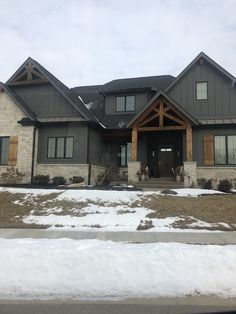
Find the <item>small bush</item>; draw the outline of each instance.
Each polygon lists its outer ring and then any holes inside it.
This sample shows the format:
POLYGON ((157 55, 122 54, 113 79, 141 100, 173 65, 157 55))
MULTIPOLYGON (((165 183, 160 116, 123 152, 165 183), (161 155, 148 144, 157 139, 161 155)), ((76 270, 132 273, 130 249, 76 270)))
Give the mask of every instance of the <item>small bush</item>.
POLYGON ((224 192, 229 193, 232 188, 233 187, 231 182, 229 180, 225 179, 224 180, 220 180, 218 186, 218 190, 224 192))
POLYGON ((62 176, 56 176, 52 178, 52 184, 56 186, 61 185, 67 184, 66 183, 66 179, 62 176))
POLYGON ((205 184, 207 180, 205 179, 207 178, 199 178, 197 181, 198 184, 202 189, 205 184))
POLYGON ((34 184, 39 185, 48 185, 50 180, 50 179, 49 175, 38 175, 34 176, 34 184))
POLYGON ((214 188, 212 186, 212 180, 210 179, 207 180, 206 178, 201 178, 199 179, 198 180, 198 185, 203 189, 210 189, 214 188))
POLYGON ((17 169, 19 168, 9 167, 8 167, 5 172, 4 171, 1 175, 1 179, 6 183, 11 184, 16 184, 20 183, 25 175, 26 174, 24 174, 17 169))
POLYGON ((68 179, 73 183, 79 183, 84 182, 84 178, 80 176, 74 176, 68 179))
POLYGON ((210 179, 206 180, 205 184, 203 186, 204 189, 212 189, 212 181, 213 180, 210 179))

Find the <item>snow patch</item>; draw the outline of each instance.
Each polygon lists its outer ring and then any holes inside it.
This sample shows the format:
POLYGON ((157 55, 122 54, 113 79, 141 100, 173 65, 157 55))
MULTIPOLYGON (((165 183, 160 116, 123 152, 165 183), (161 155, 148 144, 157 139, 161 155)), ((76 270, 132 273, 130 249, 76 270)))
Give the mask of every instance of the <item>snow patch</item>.
POLYGON ((0 299, 37 299, 74 298, 78 299, 89 298, 93 299, 102 298, 141 298, 178 297, 192 295, 216 295, 222 297, 236 297, 236 282, 235 278, 236 268, 236 246, 231 245, 221 246, 213 245, 209 246, 192 245, 172 243, 160 243, 140 244, 118 243, 109 241, 89 240, 75 241, 77 240, 63 239, 52 240, 46 239, 0 239, 0 249, 1 253, 0 266, 0 299))

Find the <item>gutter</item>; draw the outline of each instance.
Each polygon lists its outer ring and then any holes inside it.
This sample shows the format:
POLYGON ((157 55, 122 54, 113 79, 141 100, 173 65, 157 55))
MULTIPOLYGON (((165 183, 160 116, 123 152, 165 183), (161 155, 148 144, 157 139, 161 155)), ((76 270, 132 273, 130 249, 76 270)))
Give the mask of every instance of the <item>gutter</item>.
POLYGON ((33 132, 33 142, 32 157, 31 172, 31 184, 35 183, 34 182, 34 172, 35 168, 34 170, 35 166, 35 150, 36 146, 35 148, 36 138, 36 133, 37 127, 34 127, 33 132))
POLYGON ((90 151, 89 153, 90 143, 90 129, 88 126, 87 139, 87 156, 88 172, 88 185, 90 185, 91 181, 91 165, 89 155, 90 151))

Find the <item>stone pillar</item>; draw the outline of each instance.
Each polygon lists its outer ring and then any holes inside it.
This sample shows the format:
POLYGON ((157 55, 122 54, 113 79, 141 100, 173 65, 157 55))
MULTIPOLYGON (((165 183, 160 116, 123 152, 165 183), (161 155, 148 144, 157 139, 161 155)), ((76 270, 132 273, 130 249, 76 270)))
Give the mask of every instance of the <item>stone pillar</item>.
POLYGON ((139 172, 141 166, 141 162, 137 161, 130 161, 128 164, 128 184, 136 185, 138 183, 139 179, 139 177, 137 173, 139 172))
POLYGON ((197 186, 197 162, 191 162, 188 161, 184 162, 184 186, 187 187, 193 187, 197 186))

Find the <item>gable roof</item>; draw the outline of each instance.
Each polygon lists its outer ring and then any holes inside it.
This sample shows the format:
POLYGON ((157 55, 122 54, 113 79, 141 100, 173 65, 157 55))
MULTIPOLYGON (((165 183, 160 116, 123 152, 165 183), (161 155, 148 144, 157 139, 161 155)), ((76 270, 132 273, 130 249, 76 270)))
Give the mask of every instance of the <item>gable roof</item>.
POLYGON ((231 80, 232 80, 233 84, 236 82, 236 78, 222 67, 212 59, 203 52, 200 52, 188 66, 177 76, 175 80, 173 80, 170 84, 165 90, 165 92, 167 92, 183 77, 193 66, 194 65, 202 58, 204 59, 216 69, 226 77, 231 80))
POLYGON ((6 93, 13 101, 18 107, 26 116, 28 118, 33 121, 37 120, 36 119, 36 115, 32 110, 17 94, 9 87, 5 84, 1 82, 0 83, 0 88, 2 88, 6 93))
POLYGON ((160 76, 151 76, 143 77, 129 78, 113 80, 103 85, 101 89, 100 90, 101 92, 118 91, 127 90, 148 89, 152 89, 156 91, 162 90, 166 89, 169 84, 176 78, 170 75, 162 75, 160 76))
POLYGON ((97 119, 88 109, 78 97, 75 93, 74 93, 64 84, 51 73, 47 70, 40 64, 36 61, 30 57, 21 65, 21 66, 11 77, 6 83, 6 85, 9 85, 14 79, 22 70, 26 65, 29 62, 33 64, 40 72, 58 91, 77 111, 80 114, 88 121, 91 121, 98 122, 97 119))
POLYGON ((149 106, 158 98, 161 96, 162 96, 166 99, 180 112, 185 116, 186 116, 188 120, 193 124, 191 125, 197 125, 200 123, 181 106, 171 98, 164 92, 162 91, 157 92, 154 97, 134 116, 132 120, 131 119, 127 125, 127 127, 131 127, 133 123, 137 120, 142 113, 146 111, 149 106))

